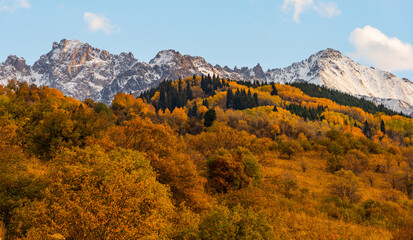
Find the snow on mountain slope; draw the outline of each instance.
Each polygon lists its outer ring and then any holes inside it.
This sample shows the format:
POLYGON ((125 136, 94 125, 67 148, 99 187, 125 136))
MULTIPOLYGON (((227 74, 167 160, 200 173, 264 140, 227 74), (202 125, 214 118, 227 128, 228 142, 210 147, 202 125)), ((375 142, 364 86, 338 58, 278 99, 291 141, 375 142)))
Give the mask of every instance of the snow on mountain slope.
POLYGON ((369 101, 373 102, 377 105, 382 105, 389 109, 399 113, 401 112, 407 115, 412 116, 413 116, 413 106, 405 101, 397 99, 387 98, 389 99, 382 98, 359 96, 369 101))
POLYGON ((366 67, 355 62, 334 49, 326 49, 311 56, 307 59, 283 69, 276 69, 268 71, 266 80, 282 83, 289 83, 299 81, 303 81, 319 85, 323 85, 329 88, 337 90, 368 99, 377 103, 379 102, 390 109, 407 114, 411 113, 413 109, 413 83, 406 79, 401 79, 388 72, 377 69, 366 67))
POLYGON ((11 56, 5 62, 0 65, 0 84, 7 84, 8 79, 15 79, 39 85, 45 85, 59 89, 66 95, 82 100, 89 98, 109 104, 117 92, 138 92, 154 86, 164 79, 175 79, 189 77, 193 75, 218 75, 222 77, 240 80, 261 80, 265 75, 260 65, 250 69, 246 67, 231 69, 227 67, 213 66, 202 57, 185 55, 173 50, 160 51, 149 63, 140 62, 130 53, 122 53, 118 55, 111 54, 106 51, 91 47, 89 44, 74 40, 63 39, 59 43, 54 42, 51 51, 43 56, 31 67, 26 65, 24 59, 11 56))
POLYGON ((104 50, 93 48, 88 44, 82 43, 76 40, 70 41, 64 39, 58 43, 54 43, 51 51, 43 56, 33 65, 32 70, 40 75, 39 81, 47 85, 59 89, 65 94, 82 100, 86 98, 90 98, 99 99, 100 93, 105 86, 111 83, 116 76, 128 70, 138 62, 131 53, 122 53, 119 55, 113 55, 104 50))
POLYGON ((43 56, 31 67, 25 64, 25 59, 10 55, 5 62, 0 64, 0 84, 7 84, 8 79, 13 79, 57 88, 65 94, 81 100, 89 98, 109 104, 117 92, 136 93, 156 85, 164 79, 175 79, 187 77, 194 75, 218 75, 225 78, 248 81, 260 81, 286 83, 290 83, 298 81, 321 85, 373 101, 378 104, 383 104, 390 109, 408 114, 413 113, 413 83, 406 79, 401 79, 388 72, 362 66, 334 49, 327 49, 312 55, 307 59, 293 64, 288 67, 269 70, 265 73, 259 64, 253 68, 244 67, 232 69, 226 66, 212 65, 203 58, 198 56, 182 55, 174 50, 167 50, 161 51, 148 63, 138 61, 131 53, 111 54, 107 51, 98 49, 80 41, 63 39, 58 43, 53 43, 52 50, 43 56))
POLYGON ((19 79, 23 81, 29 82, 32 81, 33 75, 32 77, 32 72, 30 66, 26 65, 26 61, 22 58, 12 55, 10 55, 6 60, 5 62, 0 64, 0 84, 4 84, 3 85, 7 83, 7 79, 19 79))
POLYGON ((323 52, 323 51, 311 56, 306 60, 296 63, 294 63, 290 66, 285 68, 269 70, 265 75, 266 76, 265 80, 269 82, 277 82, 282 84, 296 82, 306 82, 321 85, 322 81, 319 75, 319 73, 321 70, 320 62, 318 61, 323 52))
POLYGON ((388 72, 372 68, 369 68, 356 63, 349 58, 339 54, 330 54, 328 58, 320 58, 319 62, 323 65, 323 69, 319 74, 325 86, 355 95, 361 95, 369 97, 388 99, 395 99, 402 100, 408 103, 413 103, 413 83, 399 78, 388 72))

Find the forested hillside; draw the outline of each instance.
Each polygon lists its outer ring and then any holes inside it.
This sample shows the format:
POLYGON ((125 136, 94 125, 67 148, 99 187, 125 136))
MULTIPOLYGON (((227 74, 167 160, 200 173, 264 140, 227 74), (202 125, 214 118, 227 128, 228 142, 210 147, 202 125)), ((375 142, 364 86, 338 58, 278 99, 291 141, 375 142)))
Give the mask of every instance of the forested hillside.
POLYGON ((157 87, 141 94, 138 98, 122 93, 117 94, 110 107, 87 98, 82 102, 66 96, 54 89, 12 81, 6 86, 0 86, 0 238, 13 239, 285 239, 411 239, 413 232, 413 119, 398 115, 380 107, 356 105, 341 101, 341 97, 321 89, 317 96, 310 87, 273 84, 245 83, 221 79, 217 76, 195 76, 191 78, 163 82, 157 87))
POLYGON ((323 98, 327 98, 339 104, 349 106, 358 107, 362 109, 367 112, 371 113, 382 112, 388 115, 396 115, 398 114, 402 116, 407 116, 402 113, 398 113, 388 109, 383 106, 385 105, 379 105, 377 106, 371 101, 366 100, 362 98, 358 98, 353 96, 349 94, 343 93, 336 90, 329 89, 324 86, 318 86, 313 84, 305 83, 297 83, 299 82, 291 84, 291 85, 300 89, 306 94, 313 97, 323 98))

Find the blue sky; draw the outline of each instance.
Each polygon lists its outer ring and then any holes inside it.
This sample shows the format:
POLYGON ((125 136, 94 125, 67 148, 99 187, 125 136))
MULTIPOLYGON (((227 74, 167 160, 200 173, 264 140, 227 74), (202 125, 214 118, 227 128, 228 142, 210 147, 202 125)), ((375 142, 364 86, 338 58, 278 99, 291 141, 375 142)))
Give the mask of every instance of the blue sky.
POLYGON ((325 48, 334 48, 367 66, 372 66, 391 71, 400 77, 406 77, 413 81, 413 1, 407 0, 265 0, 166 0, 136 1, 20 0, 0 0, 0 62, 4 61, 8 55, 13 54, 26 59, 28 64, 33 64, 40 56, 51 50, 52 43, 63 39, 77 39, 115 54, 125 51, 130 52, 141 61, 148 62, 159 50, 174 49, 186 54, 203 56, 209 63, 240 67, 244 66, 253 67, 259 62, 264 69, 280 67, 285 67, 296 61, 300 61, 325 48))

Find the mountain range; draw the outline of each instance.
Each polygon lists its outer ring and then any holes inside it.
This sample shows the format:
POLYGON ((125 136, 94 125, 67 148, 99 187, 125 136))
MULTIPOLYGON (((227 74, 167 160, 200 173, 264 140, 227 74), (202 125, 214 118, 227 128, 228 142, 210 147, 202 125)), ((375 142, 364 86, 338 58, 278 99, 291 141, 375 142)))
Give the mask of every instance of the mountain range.
POLYGON ((100 50, 80 41, 63 39, 59 42, 54 42, 51 51, 44 55, 31 66, 27 65, 24 58, 11 55, 0 66, 0 84, 5 85, 11 79, 28 82, 29 84, 46 85, 58 89, 66 95, 74 97, 80 100, 91 98, 99 102, 110 104, 116 93, 123 92, 136 94, 151 87, 155 86, 164 79, 175 79, 187 77, 194 75, 217 75, 221 77, 235 80, 286 83, 301 82, 306 82, 324 86, 381 104, 392 110, 413 116, 413 83, 404 78, 399 78, 391 73, 370 67, 366 67, 353 61, 336 50, 328 48, 311 55, 308 59, 295 63, 285 68, 277 68, 264 71, 259 64, 252 68, 245 67, 232 69, 226 66, 212 65, 203 58, 198 56, 182 55, 174 50, 162 50, 148 63, 138 61, 131 53, 112 54, 105 50, 100 50))

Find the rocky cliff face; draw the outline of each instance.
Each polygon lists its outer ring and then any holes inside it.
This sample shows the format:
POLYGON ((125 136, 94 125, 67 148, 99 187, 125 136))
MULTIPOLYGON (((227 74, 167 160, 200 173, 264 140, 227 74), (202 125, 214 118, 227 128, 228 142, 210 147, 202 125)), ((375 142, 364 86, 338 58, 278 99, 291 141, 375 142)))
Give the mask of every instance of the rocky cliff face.
POLYGON ((80 41, 63 39, 59 43, 54 41, 51 51, 44 55, 31 67, 25 64, 25 59, 10 55, 7 60, 0 65, 0 84, 7 84, 8 79, 15 79, 38 85, 45 85, 59 89, 66 95, 82 100, 89 98, 109 104, 117 92, 138 92, 154 86, 164 79, 177 79, 195 75, 202 75, 215 74, 242 80, 259 79, 254 77, 254 71, 263 77, 263 71, 259 65, 253 71, 246 68, 234 71, 227 67, 213 66, 205 61, 202 57, 194 57, 187 55, 182 56, 179 52, 172 50, 161 51, 148 63, 140 62, 130 53, 122 53, 118 55, 111 54, 105 50, 100 50, 80 41))
POLYGON ((380 103, 396 111, 401 111, 407 114, 413 113, 413 83, 406 79, 401 79, 388 72, 363 66, 353 61, 336 50, 328 49, 319 52, 300 62, 294 63, 290 67, 273 69, 264 72, 259 64, 252 68, 245 67, 232 69, 226 66, 212 65, 201 57, 185 55, 173 50, 160 51, 149 63, 139 62, 131 53, 111 54, 107 51, 98 49, 80 41, 63 39, 58 43, 53 43, 52 50, 43 56, 31 67, 25 64, 25 59, 10 55, 4 63, 0 64, 0 84, 6 84, 9 79, 15 79, 39 85, 46 85, 59 89, 65 94, 81 100, 89 98, 109 104, 117 92, 135 93, 157 85, 162 79, 175 79, 187 77, 194 75, 218 75, 222 77, 237 80, 287 83, 302 81, 321 85, 380 103))
POLYGON ((26 65, 26 61, 22 58, 12 55, 10 55, 6 60, 4 63, 0 64, 0 81, 1 83, 5 82, 5 80, 10 78, 15 79, 19 79, 25 81, 29 80, 32 76, 32 74, 30 66, 26 65))
POLYGON ((104 50, 97 49, 92 47, 88 44, 77 41, 69 41, 64 39, 58 43, 54 43, 51 51, 43 56, 33 65, 32 70, 39 75, 35 79, 39 82, 63 91, 64 94, 69 95, 82 100, 86 98, 92 98, 99 101, 101 97, 101 92, 104 87, 110 84, 118 75, 123 73, 139 62, 131 53, 122 53, 119 55, 113 55, 104 50))

